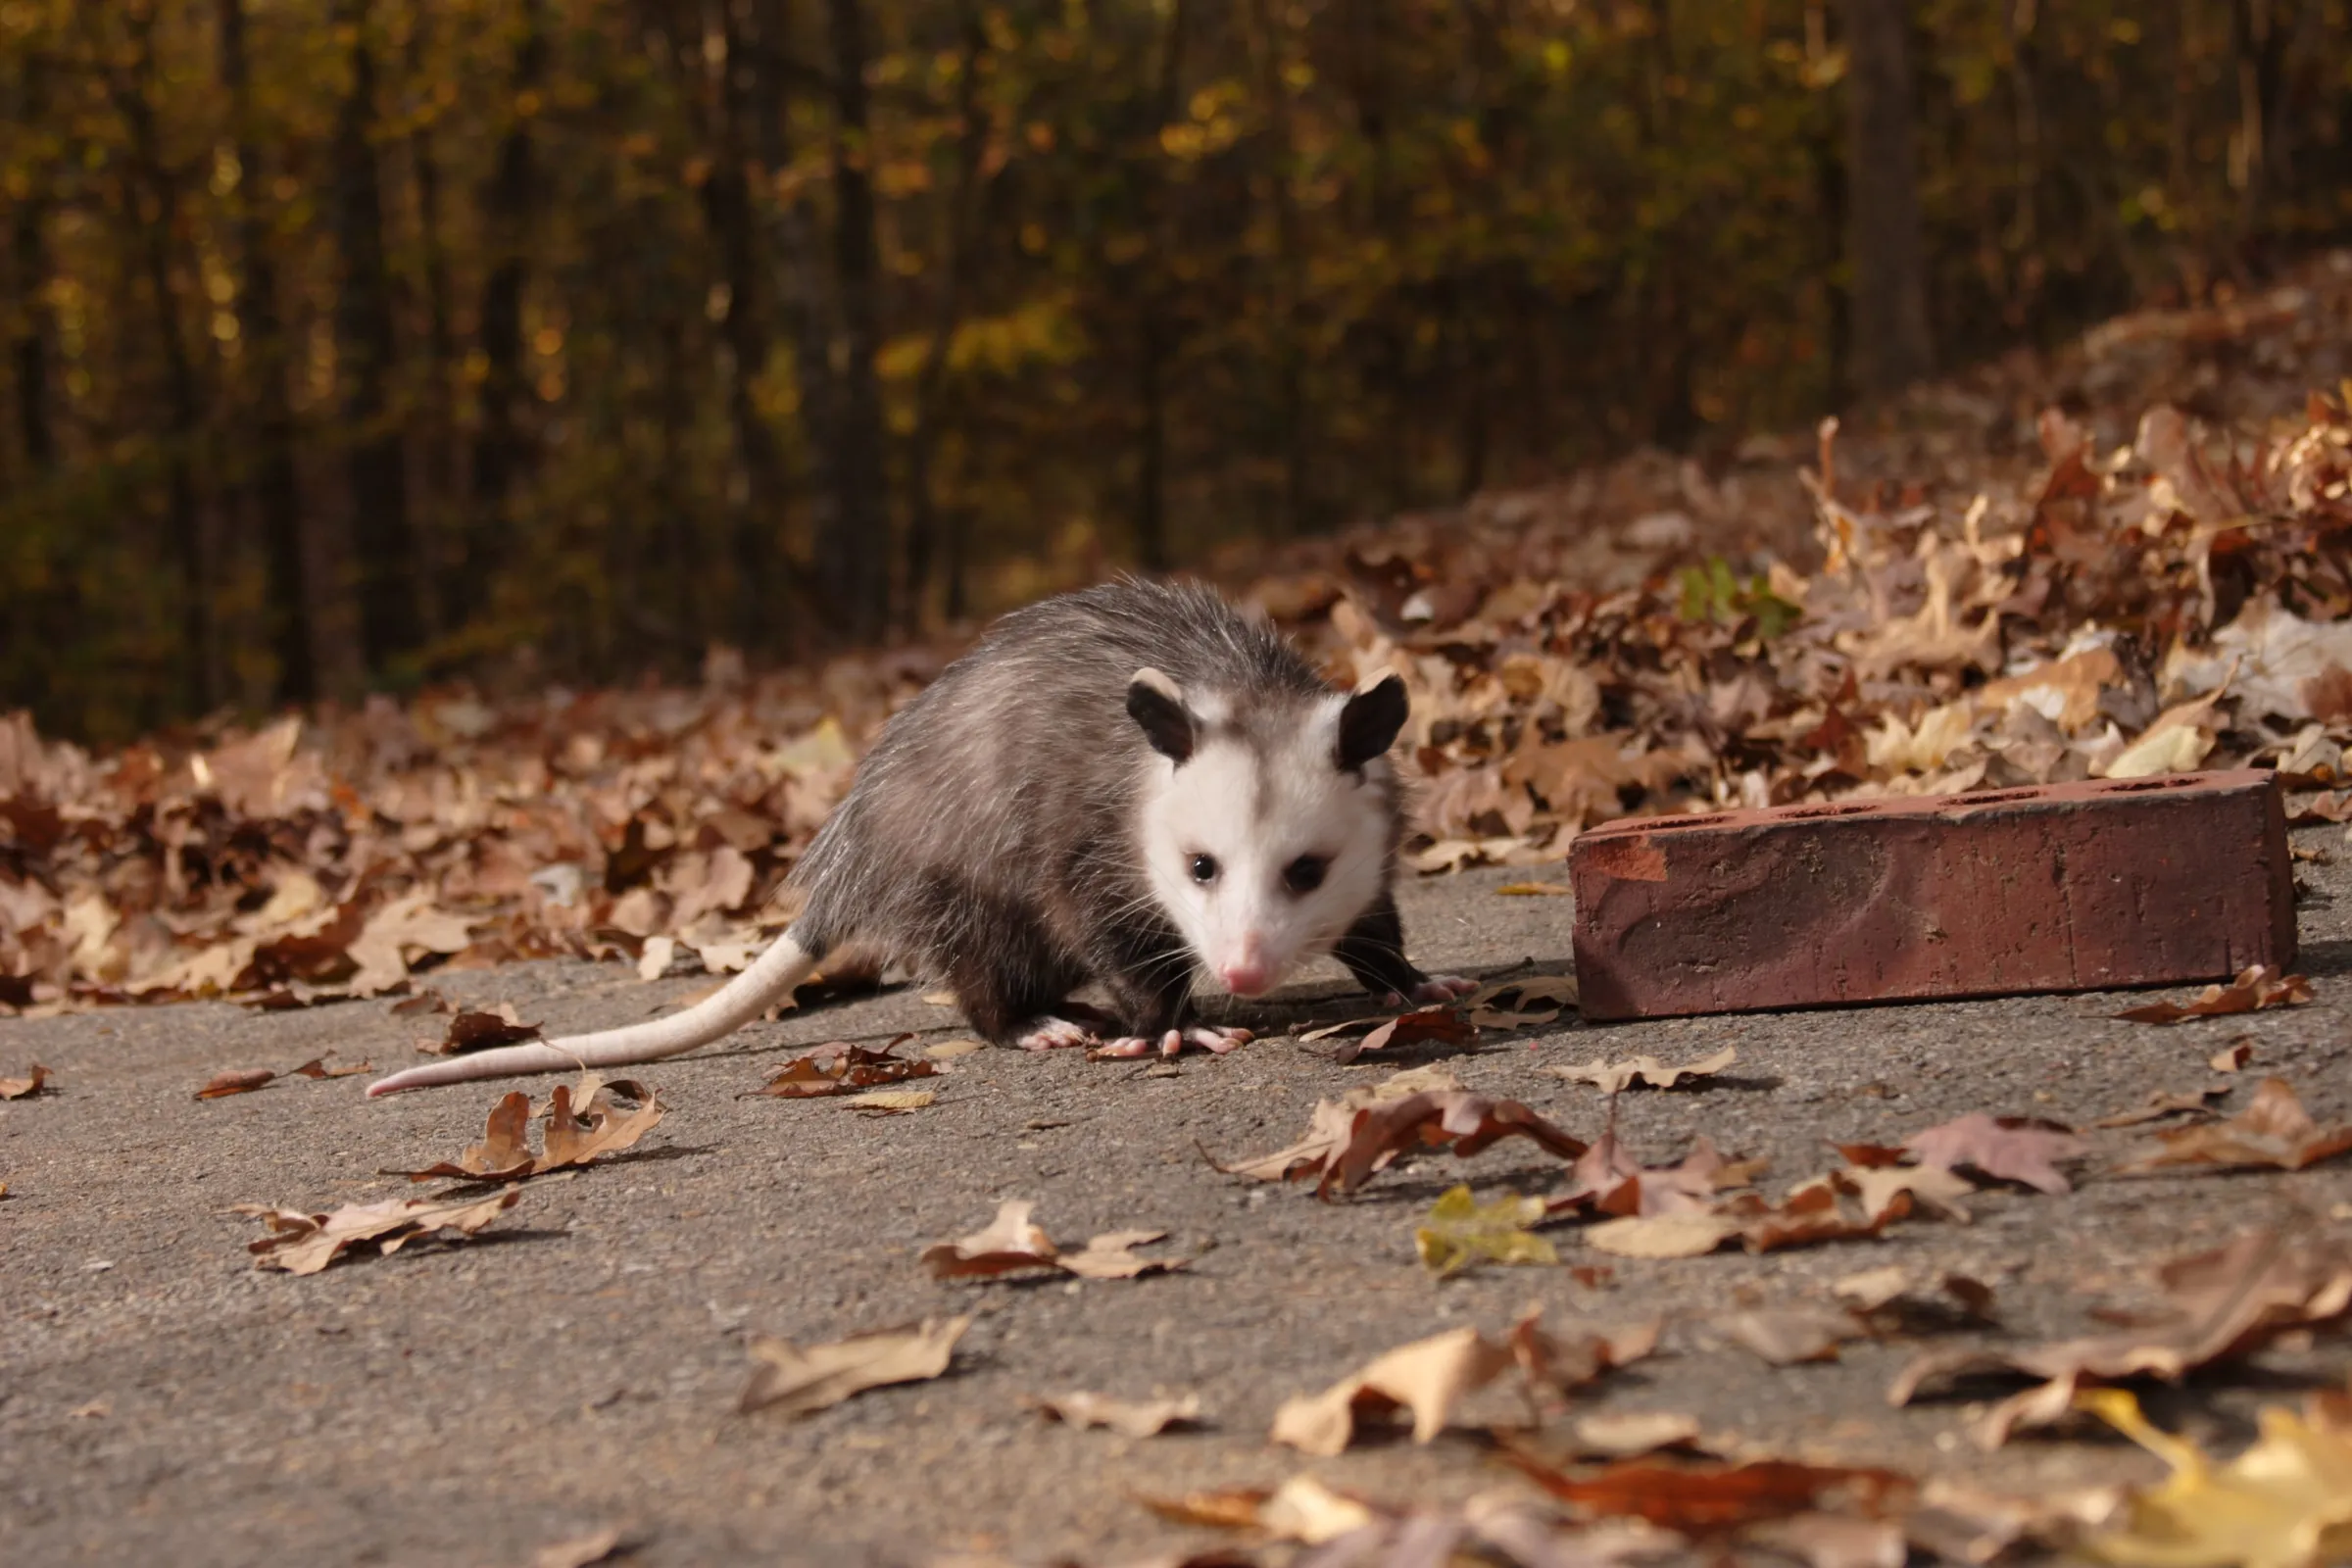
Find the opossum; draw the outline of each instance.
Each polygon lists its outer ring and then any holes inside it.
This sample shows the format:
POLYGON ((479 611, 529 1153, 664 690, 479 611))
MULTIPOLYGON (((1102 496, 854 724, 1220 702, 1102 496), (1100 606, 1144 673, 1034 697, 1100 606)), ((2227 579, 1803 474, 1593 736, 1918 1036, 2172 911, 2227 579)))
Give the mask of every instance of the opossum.
POLYGON ((1189 1043, 1223 1053, 1250 1039, 1247 1030, 1191 1025, 1188 1004, 1200 969, 1238 998, 1264 995, 1303 956, 1328 953, 1392 1004, 1450 1000, 1472 988, 1464 978, 1426 975, 1406 958, 1392 886, 1405 815, 1389 752, 1408 714, 1406 688, 1394 673, 1353 695, 1334 690, 1273 627, 1203 586, 1126 579, 1049 599, 1008 614, 891 719, 788 880, 807 895, 800 917, 746 970, 703 1003, 671 1018, 588 1035, 482 1052, 394 1073, 368 1086, 371 1095, 511 1074, 637 1063, 689 1051, 723 1037, 788 997, 828 954, 854 938, 878 946, 952 989, 973 1029, 996 1045, 1096 1046, 1111 1055, 1173 1054, 1189 1043), (1108 992, 1109 1019, 1067 1002, 1088 981, 1108 992))

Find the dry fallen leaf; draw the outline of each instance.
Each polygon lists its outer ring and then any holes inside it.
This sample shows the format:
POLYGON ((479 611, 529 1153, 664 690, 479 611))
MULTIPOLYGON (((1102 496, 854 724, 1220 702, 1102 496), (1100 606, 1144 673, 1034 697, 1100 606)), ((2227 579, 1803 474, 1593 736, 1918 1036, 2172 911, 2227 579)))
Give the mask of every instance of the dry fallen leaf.
POLYGON ((1574 1160, 1588 1147, 1516 1101, 1497 1101, 1460 1090, 1419 1093, 1355 1111, 1346 1142, 1326 1164, 1317 1188, 1319 1197, 1352 1194, 1399 1153, 1414 1149, 1446 1148, 1459 1157, 1471 1157, 1503 1137, 1525 1137, 1561 1158, 1574 1160))
POLYGON ((1545 1074, 1573 1082, 1591 1083, 1606 1094, 1615 1094, 1638 1083, 1664 1090, 1673 1089, 1685 1078, 1705 1078, 1721 1072, 1737 1060, 1737 1048, 1727 1047, 1721 1052, 1695 1062, 1670 1068, 1652 1056, 1644 1055, 1615 1063, 1597 1059, 1582 1067, 1552 1066, 1539 1069, 1545 1074))
POLYGON ((1505 980, 1484 986, 1461 1003, 1471 1023, 1478 1027, 1504 1030, 1544 1026, 1555 1021, 1565 1009, 1578 1005, 1578 991, 1573 976, 1538 975, 1505 980))
POLYGON ((365 1060, 357 1064, 331 1068, 325 1067, 323 1058, 314 1058, 290 1070, 287 1076, 300 1076, 316 1080, 330 1079, 361 1074, 373 1070, 372 1062, 365 1060))
POLYGON ((1647 1216, 1635 1216, 1605 1221, 1587 1228, 1581 1235, 1588 1246, 1612 1255, 1656 1259, 1697 1256, 1709 1252, 1741 1233, 1741 1221, 1709 1212, 1674 1212, 1647 1216))
POLYGON ((1524 881, 1500 885, 1494 890, 1497 895, 1515 897, 1573 897, 1573 889, 1567 885, 1538 881, 1524 881))
POLYGON ((2314 994, 2310 979, 2297 973, 2278 977, 2260 963, 2241 970, 2229 985, 2210 985, 2188 1004, 2157 1003, 2130 1009, 2116 1015, 2120 1019, 2168 1025, 2190 1018, 2236 1014, 2261 1009, 2295 1005, 2312 1002, 2314 994))
POLYGON ((598 1073, 589 1072, 574 1086, 557 1086, 544 1112, 548 1123, 543 1153, 529 1149, 528 1126, 533 1117, 530 1097, 518 1091, 504 1096, 489 1112, 483 1141, 466 1149, 457 1159, 415 1170, 386 1171, 418 1182, 441 1178, 498 1182, 518 1180, 565 1167, 585 1165, 600 1155, 628 1149, 662 1120, 667 1110, 652 1092, 633 1082, 607 1087, 598 1073), (640 1102, 634 1111, 623 1112, 614 1102, 615 1089, 640 1102), (586 1108, 574 1114, 575 1102, 586 1108))
POLYGON ((1887 1395, 1890 1404, 1904 1405, 1924 1388, 1978 1374, 2007 1371, 2043 1381, 1998 1403, 1971 1428, 1982 1447, 1997 1447, 2017 1428, 2046 1426, 2065 1416, 2082 1387, 2144 1375, 2176 1382, 2190 1370, 2249 1355, 2290 1330, 2336 1321, 2352 1306, 2352 1256, 2337 1238, 2268 1230, 2247 1233, 2224 1248, 2173 1260, 2156 1271, 2171 1302, 2164 1315, 2120 1333, 2018 1348, 1971 1348, 1928 1351, 1901 1371, 1887 1395))
POLYGON ((764 1087, 752 1093, 760 1096, 793 1099, 840 1096, 855 1090, 885 1087, 939 1073, 932 1061, 897 1057, 896 1049, 915 1036, 910 1033, 899 1035, 879 1050, 835 1041, 818 1047, 768 1072, 764 1087))
POLYGON ((1053 1267, 1059 1253, 1044 1231, 1030 1220, 1033 1201, 1006 1199, 988 1227, 953 1242, 934 1244, 919 1254, 918 1261, 937 1279, 985 1278, 1024 1269, 1053 1267))
POLYGON ((606 1561, 617 1550, 623 1549, 623 1532, 617 1528, 609 1527, 585 1535, 551 1544, 539 1549, 532 1559, 532 1568, 587 1568, 606 1561))
POLYGON ((512 1190, 484 1197, 455 1200, 410 1199, 352 1205, 321 1214, 252 1204, 237 1204, 232 1211, 259 1217, 271 1234, 247 1246, 260 1267, 306 1275, 318 1273, 346 1250, 363 1242, 373 1242, 386 1256, 417 1237, 449 1231, 467 1236, 475 1234, 517 1200, 520 1192, 512 1190))
POLYGON ((1900 1265, 1889 1265, 1834 1280, 1831 1291, 1850 1312, 1876 1328, 1938 1328, 1954 1326, 1954 1320, 1982 1324, 1993 1322, 1993 1290, 1970 1276, 1946 1272, 1937 1283, 1942 1295, 1932 1297, 1915 1293, 1909 1271, 1900 1265))
POLYGON ((1663 1317, 1610 1329, 1589 1327, 1553 1332, 1542 1328, 1540 1308, 1534 1308, 1517 1320, 1505 1336, 1505 1345, 1521 1372, 1530 1400, 1540 1406, 1565 1407, 1565 1396, 1609 1371, 1644 1359, 1656 1351, 1665 1324, 1663 1317))
POLYGON ((1924 1167, 1951 1170, 1965 1165, 1994 1179, 2015 1181, 2051 1195, 2065 1195, 2073 1190, 2067 1179, 2056 1167, 2055 1161, 2077 1157, 2087 1152, 2086 1146, 2068 1129, 2058 1124, 2019 1117, 1994 1117, 1978 1111, 1928 1129, 1907 1140, 1904 1146, 1924 1167))
POLYGON ((1866 1330, 1851 1312, 1822 1308, 1748 1309, 1710 1320, 1729 1338, 1773 1366, 1837 1359, 1839 1344, 1861 1336, 1866 1330))
POLYGON ((1359 1040, 1342 1045, 1333 1052, 1331 1060, 1342 1065, 1352 1061, 1364 1054, 1396 1046, 1435 1042, 1451 1045, 1466 1044, 1476 1036, 1476 1028, 1460 1007, 1440 1004, 1416 1009, 1384 1021, 1359 1040))
POLYGON ((2186 1165, 2203 1165, 2221 1168, 2270 1167, 2295 1171, 2352 1150, 2352 1124, 2322 1129, 2306 1112, 2292 1087, 2275 1076, 2262 1081, 2245 1110, 2230 1119, 2155 1134, 2156 1149, 2119 1168, 2127 1172, 2141 1172, 2186 1165))
POLYGON ((1572 1475, 1547 1464, 1520 1444, 1505 1440, 1502 1454, 1548 1493, 1596 1517, 1631 1517, 1695 1537, 1708 1538, 1804 1514, 1832 1513, 1852 1517, 1899 1516, 1915 1493, 1910 1477, 1885 1469, 1812 1465, 1781 1459, 1740 1463, 1679 1463, 1647 1458, 1620 1461, 1590 1474, 1572 1475))
POLYGON ((1152 1514, 1171 1523, 1233 1530, 1253 1530, 1259 1527, 1260 1512, 1273 1494, 1266 1489, 1240 1487, 1198 1491, 1171 1497, 1133 1493, 1134 1499, 1152 1514))
POLYGON ((1423 1148, 1450 1148, 1457 1155, 1472 1156, 1504 1136, 1525 1136, 1563 1158, 1576 1159, 1588 1147, 1516 1102, 1491 1100, 1469 1093, 1441 1065, 1431 1064, 1316 1103, 1307 1135, 1290 1148, 1219 1170, 1262 1180, 1288 1180, 1317 1176, 1319 1197, 1350 1194, 1403 1153, 1423 1148))
POLYGON ((1140 1439, 1158 1435, 1173 1425, 1197 1422, 1200 1402, 1196 1395, 1136 1401, 1084 1392, 1024 1399, 1024 1403, 1044 1416, 1079 1428, 1103 1427, 1125 1437, 1140 1439))
POLYGON ((550 1095, 544 1152, 535 1163, 535 1173, 585 1164, 602 1155, 629 1149, 664 1117, 665 1109, 655 1095, 632 1083, 625 1087, 629 1098, 638 1101, 638 1109, 624 1114, 612 1101, 613 1091, 622 1091, 623 1085, 604 1086, 598 1073, 586 1073, 575 1090, 560 1084, 550 1095), (573 1107, 575 1097, 582 1109, 575 1118, 573 1107))
POLYGON ((512 1003, 501 1003, 494 1011, 461 1010, 453 1015, 442 1040, 419 1042, 418 1052, 430 1054, 453 1054, 476 1052, 540 1039, 541 1025, 521 1022, 512 1003))
POLYGON ((2341 1561, 2352 1543, 2352 1399, 2341 1394, 2322 1395, 2304 1414, 2270 1405, 2258 1412, 2260 1439, 2235 1458, 2218 1466, 2195 1446, 2151 1426, 2129 1392, 2097 1389, 2078 1396, 2078 1405, 2095 1413, 2170 1465, 2172 1474, 2154 1488, 2132 1489, 2117 1517, 2082 1541, 2089 1554, 2124 1568, 2315 1568, 2322 1562, 2341 1561))
POLYGON ((444 1013, 455 1011, 453 1004, 436 989, 429 988, 396 1002, 388 1009, 392 1016, 405 1018, 434 1013, 444 1013))
POLYGON ((775 1337, 756 1338, 750 1348, 757 1365, 737 1403, 742 1412, 779 1406, 788 1417, 815 1413, 870 1388, 936 1378, 949 1369, 955 1346, 972 1322, 970 1314, 945 1320, 927 1319, 918 1325, 872 1332, 805 1349, 775 1337))
POLYGON ((1574 1161, 1566 1190, 1546 1200, 1546 1212, 1554 1216, 1581 1211, 1616 1216, 1656 1215, 1696 1210, 1713 1211, 1722 1193, 1746 1186, 1767 1167, 1764 1160, 1727 1160, 1706 1136, 1700 1134, 1684 1159, 1672 1166, 1644 1167, 1610 1130, 1574 1161))
POLYGON ((2176 1093, 2153 1091, 2141 1107, 2099 1118, 2090 1125, 2111 1130, 2140 1125, 2177 1114, 2206 1115, 2211 1113, 2210 1102, 2230 1092, 2233 1085, 2224 1083, 2211 1085, 2197 1091, 2176 1093))
POLYGON ((277 1075, 274 1071, 267 1069, 223 1070, 196 1092, 194 1097, 200 1101, 216 1099, 257 1091, 275 1079, 277 1075))
POLYGON ((1445 1428, 1458 1399, 1515 1365, 1511 1351, 1487 1340, 1476 1328, 1464 1327, 1409 1344, 1379 1356, 1360 1371, 1318 1395, 1296 1396, 1284 1402, 1274 1420, 1270 1440, 1318 1456, 1338 1455, 1350 1445, 1359 1419, 1379 1419, 1400 1408, 1411 1413, 1413 1442, 1427 1445, 1445 1428))
POLYGON ((1903 1521, 1856 1518, 1847 1515, 1808 1511, 1759 1524, 1744 1532, 1743 1540, 1804 1562, 1810 1568, 1902 1568, 1910 1554, 1903 1521))
POLYGON ((2255 1049, 2253 1041, 2249 1036, 2238 1040, 2215 1054, 2208 1060, 2208 1064, 2215 1072, 2233 1073, 2245 1067, 2251 1059, 2255 1049))
POLYGON ((1166 1239, 1161 1231, 1132 1230, 1096 1235, 1080 1251, 1062 1253, 1054 1260, 1057 1267, 1080 1277, 1094 1279, 1125 1279, 1186 1267, 1186 1260, 1136 1257, 1131 1250, 1166 1239))
POLYGON ((1508 1192, 1481 1205, 1469 1186, 1463 1183, 1449 1190, 1435 1202, 1424 1224, 1415 1231, 1416 1250, 1423 1265, 1439 1278, 1447 1278, 1484 1259, 1503 1264, 1555 1265, 1559 1259, 1551 1241, 1527 1229, 1546 1217, 1546 1204, 1539 1198, 1521 1198, 1508 1192))
POLYGON ((863 1093, 844 1099, 840 1102, 844 1108, 879 1114, 898 1114, 928 1107, 937 1101, 936 1091, 878 1090, 863 1093))
POLYGON ((1185 1267, 1185 1260, 1137 1257, 1132 1249, 1165 1239, 1164 1231, 1129 1230, 1096 1235, 1081 1251, 1062 1252, 1030 1218, 1033 1202, 1006 1199, 988 1227, 956 1241, 932 1245, 917 1259, 937 1279, 989 1278, 1015 1271, 1050 1268, 1092 1279, 1128 1279, 1185 1267))
POLYGON ((42 1092, 50 1076, 49 1069, 35 1062, 29 1069, 28 1075, 22 1078, 0 1079, 0 1100, 15 1100, 28 1098, 42 1092))
POLYGON ((1695 1448, 1699 1446, 1703 1427, 1695 1417, 1674 1412, 1644 1411, 1603 1411, 1578 1417, 1570 1427, 1579 1456, 1619 1459, 1670 1449, 1695 1448))
MULTIPOLYGON (((1302 1474, 1290 1477, 1278 1489, 1238 1488, 1194 1492, 1175 1498, 1135 1494, 1136 1500, 1158 1517, 1179 1524, 1259 1533, 1269 1539, 1314 1546, 1348 1538, 1351 1545, 1366 1540, 1392 1516, 1359 1498, 1334 1491, 1316 1478, 1302 1474)), ((1169 1568, 1247 1568, 1258 1560, 1253 1554, 1238 1557, 1214 1552, 1182 1558, 1169 1568)))
POLYGON ((926 1048, 925 1055, 934 1060, 948 1059, 977 1053, 987 1049, 985 1043, 972 1040, 958 1039, 943 1042, 926 1048))

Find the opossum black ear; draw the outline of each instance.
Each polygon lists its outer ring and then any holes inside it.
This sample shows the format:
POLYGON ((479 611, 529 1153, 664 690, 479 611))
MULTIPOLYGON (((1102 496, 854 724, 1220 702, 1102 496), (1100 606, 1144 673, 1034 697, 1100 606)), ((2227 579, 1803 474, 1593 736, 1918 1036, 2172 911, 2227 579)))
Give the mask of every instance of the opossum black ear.
POLYGON ((1389 751, 1407 717, 1409 706, 1405 685, 1393 673, 1371 688, 1350 697, 1340 712, 1335 760, 1342 770, 1355 770, 1389 751))
POLYGON ((1189 760, 1196 745, 1196 720, 1184 702, 1182 691, 1170 678, 1155 669, 1144 668, 1132 675, 1127 697, 1126 710, 1142 729, 1154 749, 1180 765, 1189 760))

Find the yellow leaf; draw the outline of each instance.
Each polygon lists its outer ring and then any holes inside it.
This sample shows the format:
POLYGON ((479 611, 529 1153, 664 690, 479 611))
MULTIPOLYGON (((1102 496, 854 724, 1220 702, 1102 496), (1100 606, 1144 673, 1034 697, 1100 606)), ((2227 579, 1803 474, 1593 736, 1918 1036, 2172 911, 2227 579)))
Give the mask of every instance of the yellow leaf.
POLYGON ((1435 1202, 1427 1223, 1415 1231, 1415 1245, 1421 1260, 1439 1279, 1451 1276, 1483 1258, 1504 1264, 1557 1264, 1558 1256, 1550 1240, 1530 1233, 1526 1227, 1541 1220, 1544 1212, 1544 1200, 1507 1193, 1486 1204, 1478 1204, 1468 1184, 1454 1186, 1435 1202))
POLYGON ((2218 1466, 2195 1446, 2150 1426, 2128 1391, 2101 1388, 2077 1394, 2076 1405, 2093 1412, 2165 1460, 2174 1472, 2163 1483, 2132 1494, 2123 1506, 2121 1526, 2092 1536, 2085 1544, 2094 1555, 2127 1568, 2296 1568, 2342 1559, 2352 1547, 2352 1409, 2341 1395, 2316 1401, 2306 1415, 2274 1405, 2259 1412, 2259 1441, 2235 1458, 2218 1466))

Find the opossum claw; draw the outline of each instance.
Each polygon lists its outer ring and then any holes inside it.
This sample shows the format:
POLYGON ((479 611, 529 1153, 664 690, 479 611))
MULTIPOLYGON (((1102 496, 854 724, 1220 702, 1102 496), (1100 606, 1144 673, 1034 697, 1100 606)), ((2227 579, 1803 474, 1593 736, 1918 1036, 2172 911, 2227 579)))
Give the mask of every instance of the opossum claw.
POLYGON ((1174 1057, 1188 1043, 1218 1054, 1226 1054, 1255 1037, 1247 1029, 1220 1027, 1195 1027, 1181 1030, 1171 1029, 1156 1037, 1129 1036, 1108 1040, 1089 1055, 1094 1058, 1119 1059, 1140 1057, 1156 1054, 1163 1057, 1174 1057))
POLYGON ((1019 1046, 1030 1051, 1094 1047, 1099 1037, 1083 1026, 1059 1017, 1048 1015, 1038 1019, 1029 1031, 1019 1037, 1019 1046))
POLYGON ((1167 1042, 1177 1042, 1180 1038, 1176 1031, 1169 1031, 1160 1042, 1146 1037, 1128 1036, 1107 1040, 1090 1054, 1090 1058, 1098 1059, 1116 1058, 1120 1059, 1140 1057, 1150 1054, 1158 1048, 1173 1055, 1173 1050, 1166 1050, 1167 1042))
POLYGON ((1426 978, 1407 995, 1392 991, 1383 998, 1383 1004, 1392 1007, 1417 1006, 1452 1002, 1477 990, 1477 982, 1463 977, 1441 975, 1426 978))

